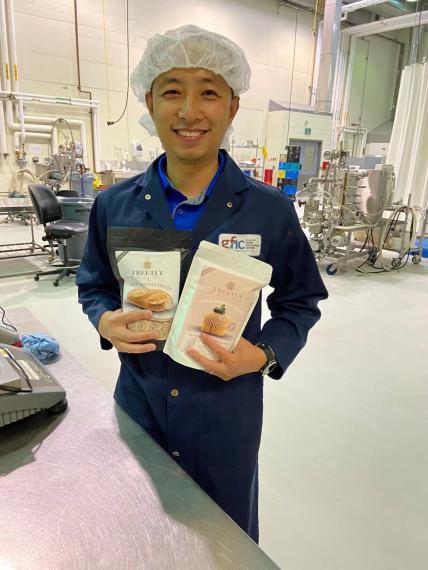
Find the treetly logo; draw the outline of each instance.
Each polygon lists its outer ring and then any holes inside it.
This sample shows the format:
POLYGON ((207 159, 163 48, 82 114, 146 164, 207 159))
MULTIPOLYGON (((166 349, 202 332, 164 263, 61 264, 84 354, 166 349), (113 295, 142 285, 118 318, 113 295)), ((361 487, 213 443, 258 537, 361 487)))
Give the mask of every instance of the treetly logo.
POLYGON ((159 277, 163 277, 163 271, 149 268, 146 268, 142 269, 136 269, 131 271, 132 276, 140 276, 159 277))

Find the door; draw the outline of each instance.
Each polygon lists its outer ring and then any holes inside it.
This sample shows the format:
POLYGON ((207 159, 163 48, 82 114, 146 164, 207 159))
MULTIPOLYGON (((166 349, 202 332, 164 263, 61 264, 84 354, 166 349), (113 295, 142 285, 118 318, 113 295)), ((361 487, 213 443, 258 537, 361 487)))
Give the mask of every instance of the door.
POLYGON ((302 189, 304 184, 308 182, 310 178, 318 177, 320 168, 322 141, 315 141, 294 139, 290 139, 289 145, 294 146, 301 146, 300 160, 301 168, 298 183, 298 190, 302 189))

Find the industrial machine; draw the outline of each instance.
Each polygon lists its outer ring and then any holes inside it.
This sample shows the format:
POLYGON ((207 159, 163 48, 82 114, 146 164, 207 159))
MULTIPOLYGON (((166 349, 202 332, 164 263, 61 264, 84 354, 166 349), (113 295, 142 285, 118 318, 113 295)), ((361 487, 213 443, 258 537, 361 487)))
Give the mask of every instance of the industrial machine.
POLYGON ((58 151, 47 158, 42 163, 33 159, 36 176, 38 180, 47 184, 57 191, 68 181, 70 189, 75 190, 79 195, 92 194, 92 184, 94 177, 91 173, 87 173, 84 165, 82 161, 82 148, 80 144, 73 142, 59 145, 58 151))
POLYGON ((67 407, 66 395, 64 390, 49 371, 28 352, 19 347, 7 344, 0 344, 0 428, 4 426, 44 410, 50 413, 62 413, 67 407))
POLYGON ((417 235, 417 218, 415 210, 409 206, 394 204, 393 199, 395 179, 393 167, 389 165, 378 165, 375 169, 365 170, 347 165, 349 153, 341 149, 325 152, 325 169, 321 177, 311 179, 304 189, 296 194, 299 205, 304 205, 302 226, 308 230, 310 243, 317 260, 327 262, 326 272, 331 275, 351 264, 359 272, 381 272, 401 269, 412 255, 413 263, 418 264, 421 260, 421 252, 414 246, 417 235), (385 250, 393 252, 393 256, 384 257, 385 250))

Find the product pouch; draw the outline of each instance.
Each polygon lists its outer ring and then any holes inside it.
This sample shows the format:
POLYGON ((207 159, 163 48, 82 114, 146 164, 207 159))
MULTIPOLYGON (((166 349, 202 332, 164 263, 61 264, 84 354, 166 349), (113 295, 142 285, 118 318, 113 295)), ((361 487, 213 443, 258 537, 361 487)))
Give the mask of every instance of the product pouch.
POLYGON ((152 311, 153 316, 151 320, 138 320, 129 324, 128 328, 136 332, 141 332, 154 330, 159 333, 159 338, 148 342, 156 344, 157 350, 162 350, 170 329, 178 302, 182 273, 187 274, 183 267, 190 256, 191 232, 184 231, 118 227, 108 227, 107 240, 110 262, 114 273, 120 284, 123 311, 146 309, 152 311))
POLYGON ((227 350, 232 351, 238 342, 258 300, 261 289, 271 281, 272 267, 266 263, 243 254, 202 240, 193 259, 181 296, 170 332, 163 351, 180 364, 199 369, 203 368, 187 355, 186 351, 191 347, 210 359, 216 359, 215 355, 200 339, 201 332, 209 334, 227 350))

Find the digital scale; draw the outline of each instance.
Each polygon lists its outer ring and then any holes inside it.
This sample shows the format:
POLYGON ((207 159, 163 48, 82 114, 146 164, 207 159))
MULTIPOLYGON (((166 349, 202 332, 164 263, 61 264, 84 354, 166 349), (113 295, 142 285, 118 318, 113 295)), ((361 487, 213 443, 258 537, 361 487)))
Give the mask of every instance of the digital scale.
POLYGON ((18 347, 4 344, 0 344, 0 428, 14 422, 43 411, 55 414, 63 412, 67 407, 66 392, 48 370, 28 352, 18 347))

